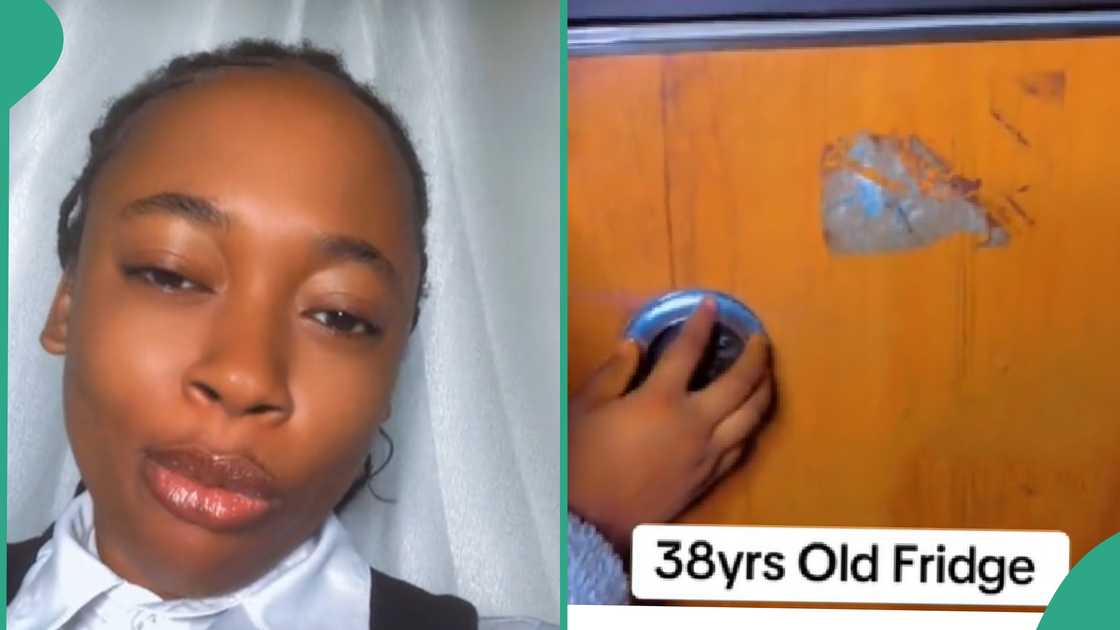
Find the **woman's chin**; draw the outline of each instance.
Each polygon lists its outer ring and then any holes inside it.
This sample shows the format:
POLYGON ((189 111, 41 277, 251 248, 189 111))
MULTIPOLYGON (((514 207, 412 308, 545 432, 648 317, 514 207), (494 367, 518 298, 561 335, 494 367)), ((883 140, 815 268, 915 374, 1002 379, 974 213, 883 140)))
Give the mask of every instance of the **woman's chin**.
POLYGON ((165 600, 212 597, 234 592, 250 584, 264 575, 290 552, 292 546, 280 539, 275 528, 256 528, 250 531, 218 532, 178 519, 157 506, 160 512, 149 511, 135 522, 144 524, 143 530, 134 530, 129 544, 120 553, 111 549, 102 549, 103 541, 99 534, 98 545, 103 561, 124 579, 152 591, 165 600))

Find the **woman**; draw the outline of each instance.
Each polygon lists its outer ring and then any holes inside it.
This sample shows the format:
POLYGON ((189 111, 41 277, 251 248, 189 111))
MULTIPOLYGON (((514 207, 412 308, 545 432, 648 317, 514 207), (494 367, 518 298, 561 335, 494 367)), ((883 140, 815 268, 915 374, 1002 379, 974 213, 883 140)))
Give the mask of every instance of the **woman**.
POLYGON ((41 336, 43 348, 64 358, 63 391, 66 429, 85 487, 43 537, 9 547, 9 628, 243 628, 476 627, 475 609, 457 597, 437 597, 368 568, 333 515, 369 478, 368 446, 390 412, 390 397, 423 297, 428 206, 424 175, 409 137, 391 109, 347 74, 335 55, 310 46, 290 47, 266 41, 243 41, 218 50, 176 58, 116 101, 90 137, 90 158, 61 207, 57 248, 64 271, 41 336))

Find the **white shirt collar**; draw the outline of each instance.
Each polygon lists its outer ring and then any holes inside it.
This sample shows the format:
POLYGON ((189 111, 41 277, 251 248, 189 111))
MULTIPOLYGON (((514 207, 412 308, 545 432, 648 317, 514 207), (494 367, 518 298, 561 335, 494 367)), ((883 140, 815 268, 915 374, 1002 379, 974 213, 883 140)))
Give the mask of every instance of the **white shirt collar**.
POLYGON ((335 628, 369 628, 370 571, 333 513, 316 536, 300 545, 267 574, 239 591, 214 598, 164 601, 150 591, 123 580, 99 560, 96 551, 92 501, 87 492, 72 500, 56 523, 53 536, 43 547, 7 612, 8 629, 108 628, 140 628, 147 630, 207 630, 292 627, 318 627, 327 618, 335 628))

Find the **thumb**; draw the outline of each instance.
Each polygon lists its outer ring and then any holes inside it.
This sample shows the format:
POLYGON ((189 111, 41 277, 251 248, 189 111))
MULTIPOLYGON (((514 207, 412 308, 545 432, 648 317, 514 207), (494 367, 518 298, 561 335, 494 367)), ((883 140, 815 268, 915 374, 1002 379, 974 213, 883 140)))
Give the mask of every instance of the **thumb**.
POLYGON ((640 356, 639 344, 631 339, 626 339, 616 349, 606 362, 592 374, 571 402, 571 412, 578 413, 589 410, 607 401, 622 396, 637 367, 640 356))

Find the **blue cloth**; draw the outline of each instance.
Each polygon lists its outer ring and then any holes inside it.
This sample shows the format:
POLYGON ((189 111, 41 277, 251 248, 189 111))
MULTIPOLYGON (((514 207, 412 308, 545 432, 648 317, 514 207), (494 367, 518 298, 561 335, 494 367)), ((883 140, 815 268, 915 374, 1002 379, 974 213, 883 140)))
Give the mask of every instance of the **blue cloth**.
POLYGON ((625 605, 629 600, 628 579, 623 569, 622 561, 609 543, 596 528, 570 512, 568 518, 568 582, 569 604, 625 605))

